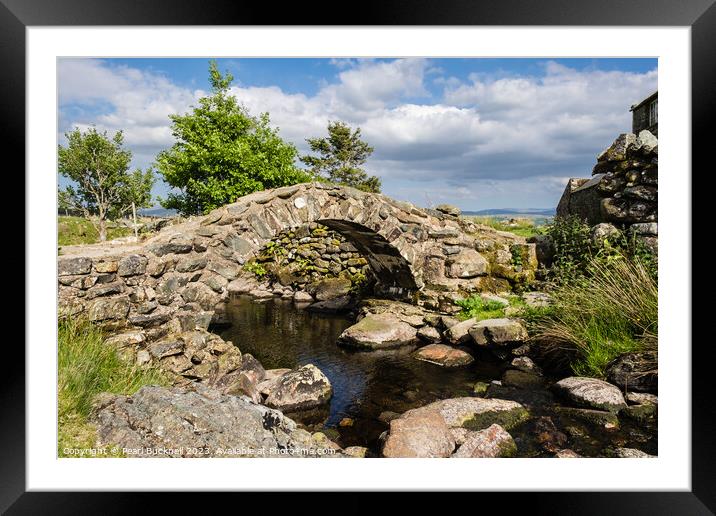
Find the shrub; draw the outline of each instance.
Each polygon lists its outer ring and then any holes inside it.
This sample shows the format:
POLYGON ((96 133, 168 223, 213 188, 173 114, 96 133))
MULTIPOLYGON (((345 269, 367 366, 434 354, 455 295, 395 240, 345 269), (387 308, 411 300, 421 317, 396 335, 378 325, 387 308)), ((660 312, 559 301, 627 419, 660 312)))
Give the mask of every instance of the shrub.
POLYGON ((553 242, 554 248, 553 264, 547 275, 548 279, 555 283, 562 284, 579 280, 590 274, 590 269, 598 262, 608 263, 626 258, 637 258, 654 279, 658 276, 658 263, 656 255, 636 237, 623 234, 615 239, 606 239, 598 243, 593 242, 591 235, 591 227, 583 220, 576 216, 556 217, 545 229, 546 234, 550 236, 553 242))
POLYGON ((555 306, 534 321, 537 336, 533 339, 542 345, 543 349, 554 361, 568 364, 576 375, 603 377, 606 365, 619 355, 626 352, 651 351, 656 358, 658 330, 658 289, 656 277, 649 268, 650 264, 638 255, 612 254, 608 260, 598 256, 587 262, 586 273, 583 277, 558 285, 551 293, 555 306))
POLYGON ((130 395, 145 385, 168 385, 168 379, 160 370, 150 367, 142 367, 122 359, 112 347, 105 345, 103 332, 97 326, 82 318, 63 318, 58 325, 58 455, 63 456, 63 448, 84 448, 93 447, 96 436, 94 428, 87 420, 90 413, 94 397, 101 392, 130 395))

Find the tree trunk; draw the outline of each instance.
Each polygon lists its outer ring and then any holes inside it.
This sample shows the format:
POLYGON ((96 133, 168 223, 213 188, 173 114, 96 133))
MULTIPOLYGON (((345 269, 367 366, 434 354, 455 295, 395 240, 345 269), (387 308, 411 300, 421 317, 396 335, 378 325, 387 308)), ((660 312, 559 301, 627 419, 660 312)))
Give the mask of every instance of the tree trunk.
POLYGON ((133 221, 135 240, 139 241, 138 240, 138 229, 136 213, 136 207, 134 202, 132 202, 132 209, 133 221))
POLYGON ((101 215, 100 214, 99 221, 99 238, 100 242, 105 242, 107 237, 106 219, 101 215))

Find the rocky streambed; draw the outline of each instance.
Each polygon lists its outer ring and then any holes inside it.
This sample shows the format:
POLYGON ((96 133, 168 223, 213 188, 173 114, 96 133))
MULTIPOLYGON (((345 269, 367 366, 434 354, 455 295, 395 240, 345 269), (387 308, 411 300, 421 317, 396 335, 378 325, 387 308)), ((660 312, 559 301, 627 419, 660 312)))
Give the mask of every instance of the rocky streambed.
MULTIPOLYGON (((528 332, 519 318, 462 321, 448 314, 439 314, 411 304, 381 299, 356 299, 333 284, 314 289, 313 294, 266 289, 249 280, 240 288, 236 287, 219 323, 209 328, 213 333, 195 330, 174 341, 150 345, 149 352, 166 360, 191 360, 192 352, 211 353, 219 346, 219 368, 228 372, 169 388, 145 387, 132 397, 108 396, 98 399, 93 417, 98 426, 100 441, 140 450, 157 448, 179 450, 179 456, 488 457, 648 457, 657 454, 657 396, 646 392, 627 392, 612 384, 594 378, 554 377, 544 373, 531 357, 528 332)), ((528 294, 533 301, 542 297, 528 294)))

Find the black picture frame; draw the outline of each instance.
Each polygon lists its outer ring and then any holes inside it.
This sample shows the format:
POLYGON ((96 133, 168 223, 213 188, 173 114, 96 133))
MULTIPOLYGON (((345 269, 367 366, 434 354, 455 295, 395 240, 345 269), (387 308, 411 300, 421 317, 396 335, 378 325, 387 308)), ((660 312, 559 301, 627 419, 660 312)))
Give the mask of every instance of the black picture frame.
MULTIPOLYGON (((223 0, 156 0, 143 2, 128 0, 0 0, 0 60, 2 71, 0 103, 0 141, 8 154, 20 156, 20 167, 24 168, 24 154, 16 151, 25 148, 25 30, 27 26, 198 25, 362 25, 462 25, 691 26, 692 45, 692 169, 710 171, 712 160, 707 160, 713 146, 708 134, 716 111, 716 0, 539 0, 472 1, 468 0, 363 2, 349 17, 318 2, 274 5, 223 0)), ((529 505, 530 514, 713 514, 716 508, 716 460, 713 424, 716 407, 712 401, 710 340, 692 347, 692 488, 691 492, 545 493, 481 493, 479 500, 472 499, 471 506, 529 505)), ((3 424, 0 430, 0 510, 12 514, 121 514, 145 512, 150 494, 120 493, 53 493, 25 492, 25 358, 17 349, 11 366, 4 367, 0 396, 3 424)), ((187 493, 174 493, 162 504, 165 511, 181 507, 182 514, 206 503, 187 493)), ((343 498, 340 505, 353 513, 373 510, 367 497, 354 493, 343 498)), ((306 494, 293 494, 291 504, 312 503, 306 494)), ((691 346, 691 336, 686 333, 679 346, 691 346)), ((225 495, 216 498, 225 504, 225 495)))

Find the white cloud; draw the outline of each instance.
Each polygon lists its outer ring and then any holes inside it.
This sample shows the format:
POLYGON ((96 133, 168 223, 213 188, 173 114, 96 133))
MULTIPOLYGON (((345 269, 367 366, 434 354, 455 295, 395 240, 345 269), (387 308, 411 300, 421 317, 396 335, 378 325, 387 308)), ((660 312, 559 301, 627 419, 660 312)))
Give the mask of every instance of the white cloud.
MULTIPOLYGON (((231 91, 253 114, 269 111, 272 123, 280 128, 281 135, 306 153, 305 138, 324 134, 328 120, 342 120, 361 127, 366 140, 376 149, 366 168, 383 179, 385 193, 424 204, 426 187, 432 196, 457 200, 466 208, 494 207, 513 198, 517 206, 547 206, 555 204, 568 176, 587 176, 597 153, 630 126, 629 106, 652 92, 657 86, 656 70, 645 73, 571 69, 553 62, 546 62, 543 76, 484 77, 472 74, 466 81, 446 76, 425 59, 401 59, 390 61, 360 60, 335 60, 336 81, 323 84, 314 95, 285 92, 278 87, 235 86, 231 91), (441 98, 430 98, 425 78, 442 89, 441 98)), ((173 143, 168 114, 186 112, 203 93, 178 86, 163 76, 127 67, 110 66, 101 60, 62 60, 59 67, 60 101, 63 105, 85 104, 88 108, 78 113, 67 111, 68 124, 125 130, 126 140, 138 160, 150 162, 155 153, 173 143)))

